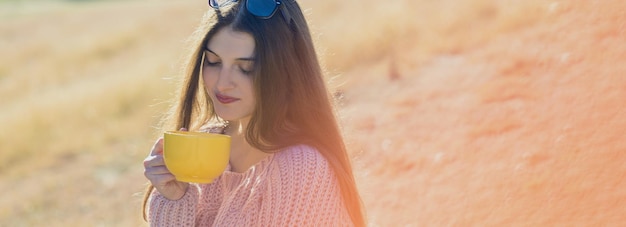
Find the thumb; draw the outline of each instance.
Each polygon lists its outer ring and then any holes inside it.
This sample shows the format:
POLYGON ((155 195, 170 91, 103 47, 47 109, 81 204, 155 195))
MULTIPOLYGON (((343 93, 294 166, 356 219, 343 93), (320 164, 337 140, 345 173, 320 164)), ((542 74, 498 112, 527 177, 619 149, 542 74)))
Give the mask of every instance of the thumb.
POLYGON ((157 155, 161 155, 163 152, 163 141, 164 141, 163 137, 160 137, 154 145, 151 152, 151 156, 157 155))

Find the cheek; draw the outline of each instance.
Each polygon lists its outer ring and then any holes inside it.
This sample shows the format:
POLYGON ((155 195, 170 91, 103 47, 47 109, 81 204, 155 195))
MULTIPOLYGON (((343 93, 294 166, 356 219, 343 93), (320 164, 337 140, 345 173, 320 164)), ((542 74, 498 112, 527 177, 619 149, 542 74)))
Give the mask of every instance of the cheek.
POLYGON ((202 73, 202 81, 207 89, 211 88, 215 83, 216 82, 214 77, 212 76, 212 72, 209 71, 211 70, 204 69, 202 73))
POLYGON ((250 83, 247 87, 247 93, 250 98, 251 102, 251 105, 254 106, 258 100, 258 97, 256 97, 256 94, 254 90, 254 86, 251 84, 250 83))
POLYGON ((255 95, 253 82, 252 79, 247 76, 244 77, 243 76, 240 85, 241 89, 249 96, 253 96, 255 95))

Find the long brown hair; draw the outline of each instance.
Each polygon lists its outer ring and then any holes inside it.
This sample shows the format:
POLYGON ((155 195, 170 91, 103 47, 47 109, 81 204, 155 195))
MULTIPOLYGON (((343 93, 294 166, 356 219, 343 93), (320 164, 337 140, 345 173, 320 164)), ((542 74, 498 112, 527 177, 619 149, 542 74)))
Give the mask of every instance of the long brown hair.
MULTIPOLYGON (((246 132, 246 141, 254 147, 265 152, 274 152, 293 145, 304 144, 314 147, 326 158, 338 179, 344 203, 355 226, 365 226, 362 204, 355 182, 349 157, 334 113, 333 106, 313 44, 307 23, 298 4, 290 0, 283 1, 279 12, 269 19, 258 19, 245 10, 246 0, 242 0, 231 7, 208 11, 193 38, 194 44, 178 102, 171 112, 164 127, 170 130, 184 127, 193 130, 208 124, 219 124, 221 121, 215 112, 201 81, 200 73, 202 50, 208 41, 219 29, 229 26, 234 30, 251 34, 255 41, 255 71, 253 78, 257 102, 246 132)), ((150 186, 144 198, 143 205, 144 220, 146 215, 146 204, 153 187, 150 186)))

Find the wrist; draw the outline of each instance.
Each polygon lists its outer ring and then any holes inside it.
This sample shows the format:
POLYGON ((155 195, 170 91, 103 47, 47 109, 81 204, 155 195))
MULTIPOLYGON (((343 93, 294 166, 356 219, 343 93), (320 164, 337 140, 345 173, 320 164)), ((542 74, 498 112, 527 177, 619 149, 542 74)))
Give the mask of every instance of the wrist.
POLYGON ((179 200, 183 198, 187 193, 189 186, 189 184, 188 183, 178 182, 178 183, 175 187, 176 189, 166 195, 162 193, 163 196, 167 199, 173 201, 179 200))

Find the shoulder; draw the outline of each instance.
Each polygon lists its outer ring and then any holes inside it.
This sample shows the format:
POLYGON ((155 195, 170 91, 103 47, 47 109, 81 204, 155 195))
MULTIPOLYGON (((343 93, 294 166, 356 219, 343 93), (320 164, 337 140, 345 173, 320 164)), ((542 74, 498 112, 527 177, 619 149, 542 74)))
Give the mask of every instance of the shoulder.
POLYGON ((268 226, 338 226, 337 223, 346 223, 345 220, 349 220, 342 201, 340 188, 334 173, 331 169, 328 162, 318 150, 309 146, 299 145, 284 149, 274 155, 270 171, 272 175, 267 178, 271 182, 267 185, 266 196, 263 200, 260 216, 268 218, 268 226))
POLYGON ((296 145, 284 149, 276 154, 274 158, 274 165, 277 169, 282 179, 291 178, 305 180, 305 179, 314 180, 327 179, 329 180, 334 178, 334 173, 331 169, 328 161, 316 148, 305 145, 296 145))
POLYGON ((305 145, 297 145, 282 150, 274 156, 273 165, 271 172, 273 175, 275 185, 280 185, 283 192, 288 191, 307 194, 312 190, 318 193, 333 193, 337 190, 338 183, 335 172, 327 160, 316 148, 305 145))
POLYGON ((306 145, 296 145, 284 149, 275 155, 275 160, 283 166, 304 167, 302 168, 313 169, 328 168, 328 163, 326 159, 316 148, 306 145))

